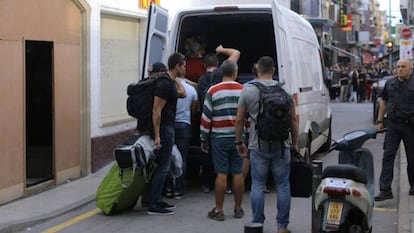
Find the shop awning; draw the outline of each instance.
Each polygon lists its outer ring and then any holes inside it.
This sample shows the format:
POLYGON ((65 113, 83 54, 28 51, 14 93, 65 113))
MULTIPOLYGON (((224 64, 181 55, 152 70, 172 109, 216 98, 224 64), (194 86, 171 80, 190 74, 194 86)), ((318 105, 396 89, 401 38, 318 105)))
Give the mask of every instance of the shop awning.
POLYGON ((338 55, 347 56, 351 58, 351 59, 355 59, 356 61, 360 61, 360 57, 349 52, 345 50, 338 47, 332 45, 328 45, 328 46, 323 47, 329 49, 338 53, 338 55))

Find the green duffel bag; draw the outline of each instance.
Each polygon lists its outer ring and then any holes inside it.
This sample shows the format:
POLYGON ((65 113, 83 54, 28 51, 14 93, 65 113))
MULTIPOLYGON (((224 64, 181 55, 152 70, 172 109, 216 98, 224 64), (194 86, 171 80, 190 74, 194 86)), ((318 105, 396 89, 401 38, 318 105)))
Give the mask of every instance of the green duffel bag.
POLYGON ((147 166, 141 169, 136 168, 120 169, 115 161, 112 167, 99 186, 96 195, 96 206, 102 210, 105 215, 112 215, 124 210, 131 209, 135 206, 139 198, 147 187, 151 177, 156 167, 155 159, 148 162, 147 166))

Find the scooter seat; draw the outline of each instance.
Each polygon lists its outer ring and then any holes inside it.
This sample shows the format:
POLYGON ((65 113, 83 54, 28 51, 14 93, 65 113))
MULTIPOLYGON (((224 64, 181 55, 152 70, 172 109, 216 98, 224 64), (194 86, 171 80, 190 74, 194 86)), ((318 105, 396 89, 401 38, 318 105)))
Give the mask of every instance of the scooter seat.
POLYGON ((340 178, 351 179, 357 182, 364 183, 362 184, 367 184, 367 176, 364 170, 360 168, 353 165, 345 164, 339 164, 335 165, 327 166, 324 170, 322 174, 322 180, 323 178, 332 177, 336 177, 340 178))

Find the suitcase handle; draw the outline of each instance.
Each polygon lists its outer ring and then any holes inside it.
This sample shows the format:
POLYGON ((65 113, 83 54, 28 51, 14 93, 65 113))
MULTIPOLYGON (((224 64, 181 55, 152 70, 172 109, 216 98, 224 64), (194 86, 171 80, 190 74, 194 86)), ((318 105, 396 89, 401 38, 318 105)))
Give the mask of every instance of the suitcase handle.
MULTIPOLYGON (((132 167, 133 171, 132 172, 132 177, 129 183, 127 184, 123 183, 122 179, 123 175, 123 169, 120 169, 119 178, 120 178, 121 186, 124 188, 128 188, 132 184, 134 180, 137 167, 137 161, 136 159, 137 157, 135 153, 135 148, 133 147, 131 147, 131 151, 132 167)), ((150 179, 147 174, 146 165, 143 156, 138 156, 138 158, 140 162, 140 164, 143 164, 142 168, 145 183, 149 183, 150 179)), ((138 146, 138 148, 141 154, 144 155, 145 152, 141 146, 138 146)))

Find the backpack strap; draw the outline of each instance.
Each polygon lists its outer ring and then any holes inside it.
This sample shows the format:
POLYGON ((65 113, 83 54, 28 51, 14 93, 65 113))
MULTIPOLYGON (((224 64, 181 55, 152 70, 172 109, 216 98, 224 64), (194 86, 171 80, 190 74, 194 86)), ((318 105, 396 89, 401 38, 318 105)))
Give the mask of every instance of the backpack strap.
MULTIPOLYGON (((267 87, 262 83, 258 81, 255 82, 251 83, 253 85, 259 89, 260 93, 260 96, 262 91, 262 90, 267 87)), ((259 97, 259 104, 258 115, 259 113, 259 112, 262 107, 261 97, 259 97)), ((259 151, 261 150, 261 146, 260 139, 258 134, 256 134, 257 136, 258 141, 259 151)), ((257 127, 258 119, 254 119, 255 121, 255 130, 257 130, 257 127)))
POLYGON ((250 83, 255 86, 261 91, 266 87, 264 84, 258 81, 250 83))

